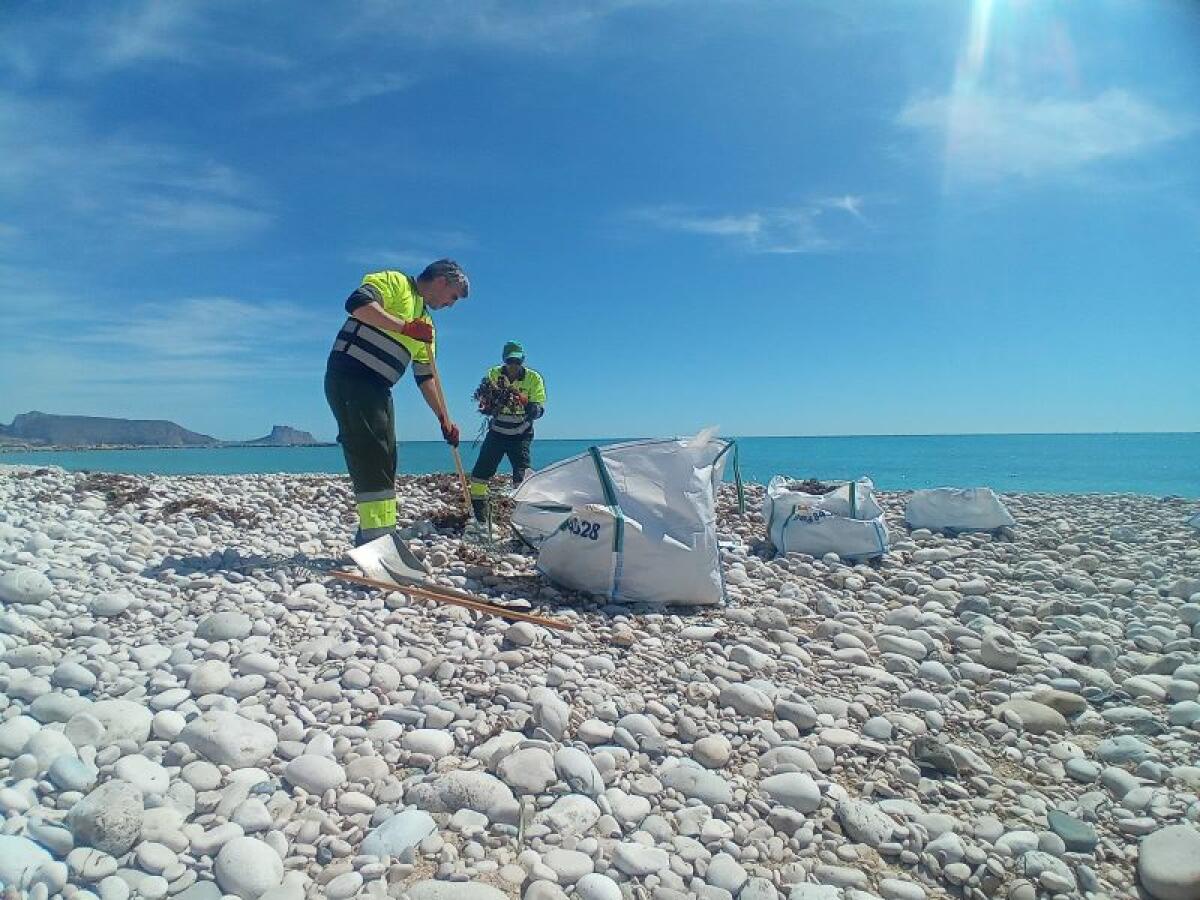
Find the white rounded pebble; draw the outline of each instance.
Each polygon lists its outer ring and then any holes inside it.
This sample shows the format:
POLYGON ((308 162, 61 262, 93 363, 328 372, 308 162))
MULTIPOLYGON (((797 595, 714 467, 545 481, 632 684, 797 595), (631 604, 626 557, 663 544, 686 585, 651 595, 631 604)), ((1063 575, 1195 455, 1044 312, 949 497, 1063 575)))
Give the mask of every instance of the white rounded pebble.
POLYGON ((249 616, 243 613, 230 611, 226 611, 208 615, 201 619, 196 629, 196 636, 209 642, 218 641, 234 640, 248 637, 251 631, 251 622, 249 616))
POLYGON ((269 727, 231 712, 211 711, 187 723, 177 739, 211 762, 236 769, 253 767, 266 760, 274 751, 278 742, 275 734, 269 727))
POLYGON ((128 883, 117 875, 107 877, 100 881, 98 888, 101 900, 128 900, 131 892, 128 883))
POLYGON ((1138 859, 1138 877, 1141 884, 1155 900, 1197 900, 1200 896, 1200 831, 1190 825, 1173 825, 1155 831, 1142 841, 1138 859))
POLYGON ((20 885, 43 865, 51 861, 51 855, 36 843, 24 837, 11 835, 0 834, 0 885, 20 885))
POLYGON ((437 760, 449 755, 454 751, 454 740, 452 735, 445 731, 438 729, 414 729, 404 734, 400 742, 402 747, 411 752, 429 756, 437 760))
POLYGON ((578 900, 622 900, 623 895, 618 884, 606 875, 597 873, 585 874, 579 879, 574 888, 578 900))
POLYGON ((325 757, 308 754, 304 754, 290 761, 284 769, 284 777, 291 784, 314 794, 321 794, 330 789, 342 786, 346 780, 345 771, 339 764, 325 757))
POLYGON ((712 735, 699 739, 693 746, 693 759, 707 768, 714 769, 723 768, 729 760, 732 750, 729 740, 722 735, 712 735))
POLYGON ((6 603, 15 605, 24 604, 35 605, 49 599, 53 593, 53 586, 49 579, 40 572, 27 568, 17 568, 0 574, 0 599, 6 603))
POLYGON ((115 855, 123 854, 135 844, 140 834, 144 809, 141 791, 127 783, 117 780, 107 782, 76 803, 67 815, 67 822, 78 843, 115 855))
POLYGON ((148 795, 165 793, 169 785, 170 775, 164 767, 143 756, 135 754, 121 758, 114 767, 116 777, 130 783, 144 794, 148 795))
POLYGON ((325 885, 325 896, 332 900, 347 900, 357 894, 363 883, 363 876, 357 872, 347 872, 334 878, 325 885))
POLYGON ((227 893, 246 900, 257 900, 266 891, 281 884, 284 872, 283 861, 270 846, 262 841, 248 837, 234 837, 223 845, 215 860, 214 871, 218 885, 227 893))

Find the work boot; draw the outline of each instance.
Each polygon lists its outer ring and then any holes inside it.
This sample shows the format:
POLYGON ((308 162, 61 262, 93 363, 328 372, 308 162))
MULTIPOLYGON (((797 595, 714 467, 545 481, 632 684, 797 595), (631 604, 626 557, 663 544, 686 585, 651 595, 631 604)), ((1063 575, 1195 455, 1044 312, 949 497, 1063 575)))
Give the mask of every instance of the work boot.
POLYGON ((488 511, 487 513, 488 503, 487 498, 473 497, 471 500, 472 509, 475 520, 481 523, 487 522, 488 511))
POLYGON ((355 533, 354 538, 354 546, 358 547, 377 539, 385 535, 394 533, 394 527, 388 526, 384 527, 367 529, 358 528, 355 533))

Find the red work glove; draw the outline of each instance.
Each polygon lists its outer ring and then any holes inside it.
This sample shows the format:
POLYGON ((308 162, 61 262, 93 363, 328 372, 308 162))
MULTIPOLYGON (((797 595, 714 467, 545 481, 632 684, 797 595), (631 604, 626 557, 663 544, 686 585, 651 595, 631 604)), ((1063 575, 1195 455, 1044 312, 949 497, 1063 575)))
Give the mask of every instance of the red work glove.
POLYGON ((459 446, 460 438, 459 430, 457 425, 451 422, 441 421, 441 428, 443 437, 448 444, 456 449, 459 446))
POLYGON ((432 343, 434 335, 433 328, 429 323, 419 319, 407 321, 400 330, 400 333, 414 340, 424 343, 432 343))
POLYGON ((516 391, 515 396, 516 402, 520 405, 526 405, 528 402, 528 397, 524 392, 516 391))

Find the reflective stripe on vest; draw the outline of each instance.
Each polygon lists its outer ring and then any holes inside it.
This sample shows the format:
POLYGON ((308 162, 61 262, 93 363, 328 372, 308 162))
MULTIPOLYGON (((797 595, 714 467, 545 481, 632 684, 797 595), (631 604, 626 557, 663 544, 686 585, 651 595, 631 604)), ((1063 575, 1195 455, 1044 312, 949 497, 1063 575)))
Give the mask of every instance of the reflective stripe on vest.
MULTIPOLYGON (((527 404, 512 404, 503 408, 491 418, 490 431, 507 436, 521 435, 532 429, 532 422, 525 418, 527 404)), ((490 369, 487 376, 488 380, 497 385, 507 385, 529 396, 533 394, 540 381, 536 372, 522 367, 522 377, 517 380, 510 380, 502 366, 497 366, 490 369)), ((540 402, 533 399, 529 402, 540 402)))
POLYGON ((411 353, 405 346, 387 334, 351 316, 347 318, 334 343, 333 351, 345 353, 393 385, 399 381, 411 360, 411 353))
POLYGON ((523 415, 513 415, 501 413, 493 417, 490 428, 499 434, 512 435, 524 433, 531 427, 531 423, 525 419, 523 415))

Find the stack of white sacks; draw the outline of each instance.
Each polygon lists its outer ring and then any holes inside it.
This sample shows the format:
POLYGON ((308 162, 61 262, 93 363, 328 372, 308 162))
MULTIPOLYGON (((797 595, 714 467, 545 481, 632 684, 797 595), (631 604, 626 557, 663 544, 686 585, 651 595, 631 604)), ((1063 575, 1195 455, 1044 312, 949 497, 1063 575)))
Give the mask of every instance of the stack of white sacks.
MULTIPOLYGON (((797 552, 819 557, 832 553, 847 561, 854 562, 882 556, 887 550, 889 538, 882 509, 874 497, 872 481, 865 476, 825 494, 810 494, 789 486, 793 483, 785 476, 775 476, 768 485, 762 509, 771 543, 779 553, 797 552)), ((938 488, 914 491, 906 506, 905 520, 908 527, 952 532, 991 531, 1016 525, 1015 520, 994 492, 988 488, 938 488)))

